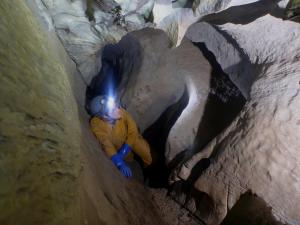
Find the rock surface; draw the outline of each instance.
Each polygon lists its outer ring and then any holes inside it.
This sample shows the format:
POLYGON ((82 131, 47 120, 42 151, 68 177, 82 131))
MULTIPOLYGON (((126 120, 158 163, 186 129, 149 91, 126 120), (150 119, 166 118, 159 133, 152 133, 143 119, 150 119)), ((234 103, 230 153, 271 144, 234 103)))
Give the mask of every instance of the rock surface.
MULTIPOLYGON (((202 151, 197 154, 183 166, 179 174, 180 178, 187 179, 193 167, 200 159, 210 157, 212 162, 211 166, 202 174, 194 185, 197 190, 207 194, 211 198, 214 208, 209 216, 203 219, 209 224, 219 224, 228 212, 235 204, 241 195, 249 190, 261 197, 272 210, 273 215, 282 222, 295 225, 300 223, 299 205, 300 193, 299 169, 300 161, 298 150, 300 145, 299 140, 300 129, 299 124, 299 103, 300 81, 299 70, 299 49, 300 43, 299 34, 300 30, 298 23, 283 21, 270 15, 266 15, 247 24, 234 24, 230 23, 222 25, 220 29, 236 41, 237 45, 242 48, 253 67, 255 80, 250 90, 250 97, 243 110, 230 127, 219 135, 202 151)), ((214 49, 215 55, 221 54, 222 50, 214 49)))
POLYGON ((167 190, 165 189, 149 189, 150 193, 151 193, 151 197, 158 207, 160 215, 164 218, 164 220, 168 222, 169 225, 205 225, 199 221, 187 210, 183 208, 173 200, 167 194, 167 190))
POLYGON ((0 91, 1 101, 0 125, 1 137, 0 183, 1 195, 0 205, 1 211, 0 224, 79 224, 78 214, 80 213, 79 200, 79 187, 80 153, 79 141, 80 134, 76 103, 73 95, 66 68, 59 59, 58 48, 40 27, 23 1, 14 1, 1 1, 0 5, 1 15, 0 29, 2 34, 0 38, 1 47, 0 51, 1 63, 0 75, 1 83, 0 91))
POLYGON ((165 30, 168 35, 172 41, 173 46, 178 46, 181 42, 185 35, 185 33, 189 26, 201 19, 203 16, 220 11, 237 4, 246 4, 250 2, 254 2, 257 0, 241 1, 239 2, 231 0, 226 0, 220 1, 216 0, 206 1, 198 1, 200 0, 192 1, 178 1, 164 0, 160 0, 155 2, 153 9, 154 22, 158 28, 165 30), (190 2, 194 2, 191 5, 190 2), (192 5, 189 7, 187 6, 192 5))
POLYGON ((39 13, 45 17, 45 20, 49 22, 50 26, 54 27, 58 36, 62 42, 67 52, 76 64, 78 69, 82 75, 83 79, 87 85, 91 80, 99 71, 101 67, 101 49, 105 44, 119 41, 126 32, 124 28, 118 23, 116 16, 117 12, 112 11, 116 5, 113 2, 105 4, 105 8, 102 4, 100 6, 94 2, 90 3, 93 8, 92 14, 95 21, 89 21, 86 11, 87 7, 86 1, 82 0, 69 1, 67 0, 34 0, 39 7, 40 8, 39 13))
POLYGON ((0 164, 0 224, 10 225, 47 224, 51 225, 102 224, 122 225, 163 224, 144 188, 134 180, 126 180, 112 164, 101 150, 99 145, 91 134, 88 124, 88 118, 84 111, 84 101, 85 85, 72 62, 63 49, 54 32, 43 28, 47 23, 39 14, 39 9, 36 4, 31 5, 34 15, 23 0, 5 0, 0 2, 1 19, 0 17, 1 44, 0 55, 1 104, 0 111, 0 147, 1 151, 0 164), (42 22, 37 22, 36 18, 42 22))
POLYGON ((201 23, 196 23, 189 27, 186 34, 186 38, 187 38, 193 42, 198 43, 200 42, 205 44, 210 51, 215 55, 216 59, 220 64, 224 72, 229 75, 230 78, 233 82, 241 91, 246 98, 250 97, 249 96, 250 89, 254 79, 254 73, 253 68, 249 60, 247 55, 245 55, 242 49, 238 47, 234 39, 230 39, 219 29, 218 29, 208 23, 205 22, 201 23))

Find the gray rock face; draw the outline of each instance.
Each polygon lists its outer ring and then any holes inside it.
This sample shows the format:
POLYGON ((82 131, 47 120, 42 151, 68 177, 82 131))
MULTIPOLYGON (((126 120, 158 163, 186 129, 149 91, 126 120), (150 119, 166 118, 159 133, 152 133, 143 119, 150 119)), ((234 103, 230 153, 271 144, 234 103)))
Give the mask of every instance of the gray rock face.
POLYGON ((88 83, 90 78, 96 74, 99 69, 99 63, 97 52, 101 47, 103 40, 98 36, 97 36, 95 31, 93 31, 91 26, 85 14, 85 2, 81 0, 71 1, 64 0, 60 1, 46 0, 36 0, 36 3, 43 6, 44 14, 48 14, 58 35, 71 58, 73 59, 82 75, 84 80, 88 83))
POLYGON ((191 7, 183 7, 189 4, 190 1, 178 1, 164 0, 160 0, 155 2, 153 9, 154 22, 157 27, 166 31, 171 40, 173 40, 173 46, 178 46, 181 42, 185 35, 186 31, 190 25, 196 22, 204 16, 212 13, 220 11, 227 8, 233 0, 226 0, 220 1, 216 0, 210 1, 194 1, 191 7))
POLYGON ((86 1, 82 0, 69 1, 65 0, 34 0, 36 4, 40 6, 40 10, 39 11, 44 18, 55 29, 58 36, 62 42, 66 50, 75 63, 82 76, 83 80, 88 84, 94 75, 95 76, 101 67, 101 49, 105 44, 119 41, 126 32, 124 28, 115 23, 115 18, 113 14, 109 9, 115 7, 116 4, 110 3, 111 4, 105 3, 105 9, 101 9, 99 5, 91 3, 93 8, 93 16, 95 20, 94 22, 89 21, 86 12, 86 1))
POLYGON ((54 27, 58 36, 62 42, 66 50, 72 59, 76 64, 80 72, 85 83, 89 84, 93 76, 97 74, 101 67, 101 49, 105 44, 118 42, 127 32, 148 26, 145 21, 150 15, 153 5, 153 1, 115 1, 77 0, 73 1, 63 0, 26 0, 34 3, 39 6, 39 12, 41 16, 48 23, 49 29, 54 27), (120 11, 115 7, 120 6, 120 11), (91 16, 93 21, 88 21, 91 16))
MULTIPOLYGON (((266 15, 248 24, 225 24, 221 26, 222 31, 234 39, 247 56, 253 66, 255 80, 250 90, 250 97, 243 110, 233 123, 223 132, 219 135, 202 151, 198 153, 182 167, 177 175, 183 179, 187 179, 193 166, 202 158, 211 157, 212 165, 200 176, 195 184, 196 189, 209 195, 212 200, 214 208, 209 216, 203 219, 209 224, 219 224, 226 214, 234 205, 242 194, 249 190, 261 197, 272 209, 273 216, 287 224, 300 224, 299 210, 300 188, 299 171, 300 159, 298 151, 300 144, 299 110, 300 106, 299 96, 300 84, 299 51, 300 41, 299 37, 300 29, 297 23, 283 21, 270 15, 266 15)), ((215 48, 216 55, 222 54, 222 49, 215 48)))
POLYGON ((128 0, 115 0, 121 7, 122 11, 122 15, 123 15, 126 22, 132 24, 136 24, 133 26, 140 26, 141 29, 147 21, 150 16, 151 13, 154 5, 155 0, 138 0, 134 1, 128 0))
POLYGON ((229 75, 230 78, 235 84, 242 92, 247 99, 249 96, 250 89, 254 79, 254 73, 253 68, 249 60, 247 55, 245 55, 243 51, 237 44, 233 39, 227 38, 226 33, 221 33, 223 32, 208 23, 202 22, 204 23, 195 23, 187 30, 186 37, 193 42, 200 42, 204 43, 211 52, 213 52, 217 60, 220 64, 225 73, 229 75))

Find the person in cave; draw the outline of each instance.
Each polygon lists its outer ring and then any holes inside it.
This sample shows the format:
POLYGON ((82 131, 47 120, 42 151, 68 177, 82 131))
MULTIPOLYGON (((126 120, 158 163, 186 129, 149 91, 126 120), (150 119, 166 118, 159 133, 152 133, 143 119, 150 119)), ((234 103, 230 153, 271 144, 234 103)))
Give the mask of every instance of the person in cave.
POLYGON ((139 132, 135 122, 129 113, 116 101, 114 97, 105 95, 101 95, 93 98, 90 104, 90 108, 92 116, 90 122, 91 130, 99 141, 107 155, 108 155, 114 164, 121 172, 126 177, 132 177, 132 173, 131 169, 126 162, 133 161, 133 153, 137 154, 142 160, 145 167, 149 166, 152 162, 149 145, 139 132))

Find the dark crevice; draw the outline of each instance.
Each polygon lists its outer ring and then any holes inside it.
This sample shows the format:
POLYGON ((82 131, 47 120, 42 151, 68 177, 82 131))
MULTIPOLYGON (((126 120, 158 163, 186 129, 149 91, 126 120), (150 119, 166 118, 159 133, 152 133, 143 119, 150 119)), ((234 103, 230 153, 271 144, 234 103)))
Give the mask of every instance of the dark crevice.
MULTIPOLYGON (((230 79, 228 75, 223 71, 220 65, 217 61, 213 53, 209 51, 204 43, 194 43, 201 51, 210 64, 212 68, 210 84, 210 92, 208 96, 203 115, 197 131, 194 144, 192 149, 186 152, 184 161, 188 160, 191 156, 202 150, 207 144, 227 127, 236 117, 242 109, 246 101, 246 100, 240 91, 230 79)), ((194 177, 194 171, 193 169, 191 176, 194 177)), ((196 169, 195 171, 196 175, 197 173, 196 169)))
POLYGON ((176 0, 172 0, 172 7, 175 8, 192 8, 195 1, 196 0, 188 0, 183 2, 176 0))
MULTIPOLYGON (((210 64, 212 68, 210 84, 210 92, 205 105, 204 113, 200 122, 192 149, 187 149, 180 152, 166 167, 165 158, 165 150, 166 140, 170 130, 186 106, 188 102, 188 97, 183 97, 188 95, 187 90, 186 92, 179 102, 168 108, 154 124, 145 131, 144 136, 152 146, 155 163, 149 170, 148 174, 150 178, 150 186, 155 187, 167 187, 167 179, 171 170, 180 164, 185 162, 202 149, 234 120, 243 107, 246 101, 239 89, 234 85, 227 74, 226 75, 217 61, 213 53, 208 50, 204 43, 194 43, 201 51, 210 64)), ((188 179, 188 183, 192 186, 199 176, 210 164, 210 159, 203 159, 192 169, 190 177, 188 179)))
MULTIPOLYGON (((220 65, 217 61, 213 53, 209 51, 204 43, 194 43, 199 49, 212 67, 210 85, 210 92, 207 99, 203 115, 199 125, 192 150, 187 150, 176 156, 178 162, 181 160, 180 165, 188 160, 195 154, 203 149, 208 143, 225 129, 237 116, 242 109, 246 101, 246 100, 240 91, 230 79, 228 75, 223 71, 220 65)), ((186 181, 179 181, 174 183, 169 189, 170 196, 198 218, 206 221, 213 209, 213 202, 207 194, 200 192, 194 188, 194 184, 199 177, 210 165, 210 159, 202 159, 194 166, 189 177, 186 181)))
POLYGON ((167 187, 168 185, 168 179, 171 168, 166 166, 165 157, 165 147, 167 138, 170 130, 174 124, 181 114, 184 108, 187 106, 189 98, 187 88, 185 90, 182 96, 179 101, 172 105, 167 108, 161 115, 158 120, 154 123, 148 128, 147 128, 143 134, 144 138, 147 140, 151 147, 151 151, 153 159, 153 164, 147 169, 146 174, 149 180, 149 186, 154 188, 167 187))
POLYGON ((168 195, 175 201, 189 211, 199 223, 200 224, 206 224, 205 222, 210 215, 214 208, 214 203, 212 199, 211 199, 209 195, 194 188, 190 182, 188 181, 180 181, 175 183, 169 188, 169 190, 168 195))
POLYGON ((244 193, 235 204, 231 210, 230 210, 221 224, 222 225, 241 225, 239 224, 248 225, 282 225, 284 224, 276 220, 272 214, 272 208, 267 205, 265 201, 256 195, 249 191, 244 193))

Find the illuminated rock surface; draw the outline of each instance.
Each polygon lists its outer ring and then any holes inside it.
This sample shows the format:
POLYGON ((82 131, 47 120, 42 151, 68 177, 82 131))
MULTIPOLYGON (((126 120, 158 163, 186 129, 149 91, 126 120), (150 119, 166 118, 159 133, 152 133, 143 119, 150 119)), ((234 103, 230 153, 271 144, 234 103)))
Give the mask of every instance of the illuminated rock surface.
POLYGON ((0 6, 1 15, 0 24, 1 35, 0 40, 1 81, 0 144, 1 148, 0 171, 0 224, 10 225, 47 224, 51 225, 100 224, 137 224, 163 224, 155 210, 143 187, 133 180, 127 182, 100 149, 99 145, 95 140, 88 127, 88 119, 83 110, 84 85, 72 62, 68 57, 53 32, 47 32, 40 25, 24 2, 20 0, 1 1, 0 6))

